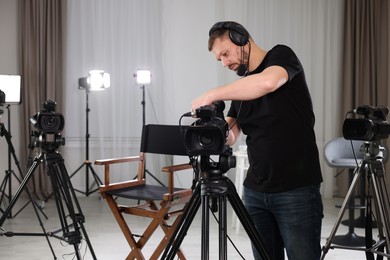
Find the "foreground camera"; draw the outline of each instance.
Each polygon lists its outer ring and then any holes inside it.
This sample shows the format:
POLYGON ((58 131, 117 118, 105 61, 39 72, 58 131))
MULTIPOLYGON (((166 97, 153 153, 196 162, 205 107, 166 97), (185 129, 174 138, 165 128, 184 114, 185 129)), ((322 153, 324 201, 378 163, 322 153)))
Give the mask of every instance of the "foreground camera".
POLYGON ((345 119, 343 126, 343 134, 345 139, 350 140, 377 141, 388 138, 388 136, 390 133, 390 124, 385 120, 390 110, 386 107, 360 106, 353 112, 357 115, 363 116, 360 118, 349 118, 345 119))
POLYGON ((219 155, 224 152, 226 140, 228 132, 228 125, 224 118, 223 112, 225 105, 223 101, 219 101, 209 105, 197 108, 192 116, 199 119, 186 129, 184 135, 184 143, 188 154, 192 156, 199 155, 219 155))

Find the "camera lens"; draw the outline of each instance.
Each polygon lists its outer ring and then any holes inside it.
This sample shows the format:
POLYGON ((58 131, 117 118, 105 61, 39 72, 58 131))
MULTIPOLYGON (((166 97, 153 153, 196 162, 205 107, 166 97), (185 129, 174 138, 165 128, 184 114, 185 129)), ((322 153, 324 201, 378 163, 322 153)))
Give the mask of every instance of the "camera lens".
POLYGON ((212 125, 208 124, 209 125, 201 125, 191 126, 187 128, 184 135, 185 143, 186 150, 189 155, 220 155, 223 150, 226 138, 225 134, 224 136, 225 131, 221 129, 219 125, 217 124, 212 125))
POLYGON ((45 129, 49 130, 54 129, 59 129, 60 127, 61 120, 60 119, 58 116, 46 116, 42 118, 42 128, 45 129))
POLYGON ((59 133, 63 130, 64 126, 64 118, 62 114, 58 113, 48 112, 50 113, 43 112, 45 113, 39 113, 37 120, 37 128, 47 133, 59 133))
POLYGON ((208 132, 202 132, 198 137, 198 143, 203 147, 207 147, 213 144, 214 142, 214 136, 208 132))
POLYGON ((368 119, 346 119, 343 124, 343 134, 345 139, 350 140, 374 140, 376 135, 376 130, 375 125, 373 121, 368 119))

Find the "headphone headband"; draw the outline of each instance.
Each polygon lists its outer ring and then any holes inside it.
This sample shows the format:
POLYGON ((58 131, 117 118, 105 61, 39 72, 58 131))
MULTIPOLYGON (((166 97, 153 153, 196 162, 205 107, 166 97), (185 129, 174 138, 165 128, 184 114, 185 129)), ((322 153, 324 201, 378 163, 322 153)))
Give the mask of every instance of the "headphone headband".
POLYGON ((221 21, 223 22, 218 22, 214 24, 211 28, 209 32, 209 36, 214 32, 220 30, 229 30, 229 37, 233 43, 239 46, 243 46, 247 44, 249 40, 249 34, 247 30, 241 25, 238 23, 231 21, 221 21))

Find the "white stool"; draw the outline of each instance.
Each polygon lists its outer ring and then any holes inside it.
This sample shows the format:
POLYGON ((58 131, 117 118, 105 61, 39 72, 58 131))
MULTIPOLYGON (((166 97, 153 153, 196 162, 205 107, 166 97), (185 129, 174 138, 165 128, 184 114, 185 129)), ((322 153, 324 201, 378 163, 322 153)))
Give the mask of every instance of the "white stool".
MULTIPOLYGON (((248 157, 246 150, 246 146, 240 146, 240 150, 233 153, 234 156, 235 154, 236 160, 236 167, 235 182, 235 186, 238 194, 241 199, 242 199, 243 187, 243 183, 249 166, 248 157)), ((239 234, 239 232, 241 224, 239 220, 234 211, 233 210, 232 217, 232 228, 236 228, 236 234, 239 234)))

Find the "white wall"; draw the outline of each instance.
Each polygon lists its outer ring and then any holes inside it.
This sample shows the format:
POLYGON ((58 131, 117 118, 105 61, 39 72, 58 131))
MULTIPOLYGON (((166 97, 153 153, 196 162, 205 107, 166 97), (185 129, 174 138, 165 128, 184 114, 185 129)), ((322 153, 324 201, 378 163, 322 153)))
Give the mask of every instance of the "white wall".
MULTIPOLYGON (((161 57, 161 68, 156 68, 153 85, 149 87, 146 100, 148 123, 157 123, 177 124, 179 117, 190 109, 190 103, 192 99, 208 89, 234 80, 237 76, 221 67, 207 50, 208 30, 213 23, 220 20, 235 20, 246 26, 260 46, 269 49, 275 44, 282 43, 290 45, 296 52, 304 65, 313 101, 316 118, 316 130, 320 154, 326 141, 334 137, 337 127, 333 124, 336 117, 337 106, 329 105, 337 103, 339 86, 339 65, 342 1, 328 0, 297 0, 293 1, 277 0, 271 1, 261 0, 233 1, 205 1, 164 0, 155 5, 161 9, 153 16, 144 15, 144 22, 160 19, 159 30, 161 34, 152 35, 152 40, 161 40, 161 45, 155 49, 135 50, 144 52, 148 56, 157 57, 157 52, 161 57), (163 105, 157 107, 157 119, 152 109, 160 100, 164 100, 163 105), (298 6, 303 7, 297 11, 298 6)), ((113 77, 113 88, 106 92, 90 94, 91 160, 127 152, 137 151, 141 122, 140 89, 128 90, 136 87, 132 82, 131 72, 136 68, 121 68, 120 77, 125 77, 126 87, 116 85, 117 77, 113 77), (118 95, 127 95, 129 103, 135 104, 133 109, 123 111, 116 109, 112 101, 118 87, 122 87, 123 91, 118 95), (125 136, 117 131, 113 137, 107 136, 107 132, 115 131, 119 128, 129 129, 133 128, 138 129, 136 134, 125 136), (120 149, 114 150, 109 146, 113 142, 118 142, 116 138, 124 138, 125 142, 119 143, 120 149), (110 117, 115 114, 121 114, 120 121, 108 124, 110 117), (99 129, 102 124, 105 129, 99 129)), ((68 171, 72 172, 84 161, 85 147, 85 96, 77 87, 77 77, 86 76, 89 66, 100 63, 115 49, 122 44, 112 30, 109 43, 101 43, 100 35, 77 52, 69 54, 81 63, 81 68, 72 68, 68 71, 67 88, 70 98, 67 102, 65 135, 67 141, 63 151, 68 171), (90 61, 82 63, 79 56, 90 49, 103 54, 90 61), (100 48, 105 48, 110 51, 101 52, 100 48)), ((17 0, 0 0, 0 34, 8 37, 0 37, 0 73, 18 74, 17 0)), ((18 117, 20 106, 12 106, 12 126, 13 140, 19 156, 25 156, 25 148, 18 145, 18 120, 29 120, 18 117)), ((333 178, 330 169, 323 165, 323 174, 327 188, 324 193, 331 197, 333 178)), ((1 176, 7 162, 4 139, 0 138, 0 148, 1 176)), ((117 61, 113 60, 105 65, 110 70, 116 70, 117 61)), ((109 11, 111 5, 118 3, 114 1, 102 1, 109 7, 98 12, 109 11)), ((83 41, 92 40, 93 35, 86 39, 84 34, 76 35, 75 39, 84 37, 83 41)), ((74 5, 70 15, 81 11, 74 5)), ((84 187, 81 178, 74 181, 79 183, 79 188, 84 187)), ((138 43, 137 34, 133 34, 134 41, 138 43)), ((8 119, 4 114, 2 119, 5 123, 8 119)), ((128 46, 127 51, 133 51, 132 46, 128 46)))

